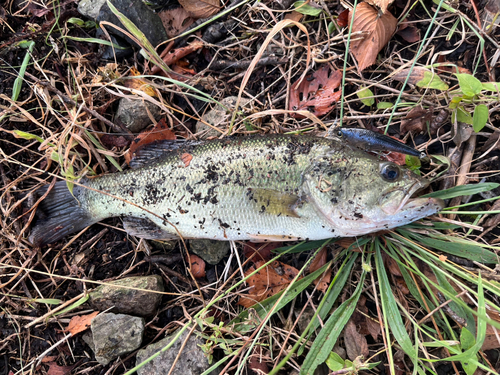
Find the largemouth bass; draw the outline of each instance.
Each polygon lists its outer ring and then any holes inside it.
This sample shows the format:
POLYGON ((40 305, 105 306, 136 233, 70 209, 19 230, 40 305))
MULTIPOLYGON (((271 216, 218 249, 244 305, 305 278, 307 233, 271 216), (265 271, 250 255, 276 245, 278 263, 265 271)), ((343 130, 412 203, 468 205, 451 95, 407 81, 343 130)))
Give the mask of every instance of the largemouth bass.
POLYGON ((338 139, 320 138, 306 135, 298 136, 274 135, 276 136, 234 138, 204 142, 182 142, 168 141, 155 145, 149 145, 134 158, 129 171, 92 178, 83 178, 70 194, 64 181, 56 183, 40 206, 48 218, 36 226, 30 237, 31 242, 39 246, 52 242, 106 218, 122 217, 126 232, 147 239, 200 238, 226 240, 279 241, 355 236, 400 226, 436 213, 444 207, 443 200, 432 198, 411 198, 415 193, 427 186, 429 182, 406 169, 368 154, 338 139))

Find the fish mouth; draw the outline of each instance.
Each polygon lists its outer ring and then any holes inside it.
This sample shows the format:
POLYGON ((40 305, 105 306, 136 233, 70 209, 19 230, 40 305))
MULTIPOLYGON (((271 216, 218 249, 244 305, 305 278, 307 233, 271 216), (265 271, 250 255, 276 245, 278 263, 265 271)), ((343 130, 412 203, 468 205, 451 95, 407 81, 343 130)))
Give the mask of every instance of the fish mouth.
POLYGON ((394 215, 404 211, 410 211, 421 210, 438 212, 444 208, 444 201, 437 198, 424 198, 418 197, 418 194, 429 185, 429 181, 421 179, 416 181, 408 188, 399 188, 388 192, 381 197, 381 210, 388 215, 394 215))

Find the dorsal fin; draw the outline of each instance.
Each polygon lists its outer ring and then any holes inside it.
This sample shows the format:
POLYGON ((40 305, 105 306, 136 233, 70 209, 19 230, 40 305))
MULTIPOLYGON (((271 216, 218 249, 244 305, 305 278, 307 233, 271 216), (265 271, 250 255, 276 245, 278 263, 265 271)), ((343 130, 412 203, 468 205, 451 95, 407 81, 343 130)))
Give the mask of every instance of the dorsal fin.
POLYGON ((162 140, 160 141, 156 141, 141 147, 135 151, 133 155, 131 155, 130 168, 136 169, 157 162, 173 153, 183 149, 188 148, 202 144, 203 141, 170 140, 162 140))

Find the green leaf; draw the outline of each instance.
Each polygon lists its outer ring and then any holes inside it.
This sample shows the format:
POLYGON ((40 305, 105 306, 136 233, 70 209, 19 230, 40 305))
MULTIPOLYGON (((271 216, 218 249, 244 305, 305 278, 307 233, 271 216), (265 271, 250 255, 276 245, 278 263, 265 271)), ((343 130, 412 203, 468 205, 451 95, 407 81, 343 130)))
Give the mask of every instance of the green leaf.
POLYGON ((449 199, 460 196, 465 196, 472 195, 483 192, 488 191, 495 189, 500 186, 500 184, 496 183, 483 183, 479 184, 472 184, 466 185, 456 186, 452 188, 440 191, 436 191, 428 194, 423 195, 420 197, 429 197, 445 199, 449 199))
POLYGON ((405 157, 405 162, 407 167, 411 170, 416 170, 420 168, 421 166, 421 162, 419 158, 415 156, 407 155, 405 157))
POLYGON ((14 101, 17 101, 21 90, 22 84, 27 67, 31 57, 31 53, 35 45, 35 41, 30 41, 25 44, 18 44, 21 46, 28 49, 24 58, 17 77, 14 82, 13 86, 11 99, 14 101))
POLYGON ((475 338, 471 332, 466 328, 462 327, 460 338, 460 341, 462 350, 467 350, 474 346, 475 344, 475 338))
POLYGON ((62 300, 58 299, 32 299, 34 300, 30 300, 30 302, 34 302, 47 304, 52 305, 57 305, 62 303, 62 300))
POLYGON ((18 130, 13 130, 14 136, 17 138, 22 138, 27 140, 31 140, 34 139, 41 143, 45 142, 44 141, 44 139, 36 135, 26 132, 18 130))
POLYGON ((336 371, 340 370, 344 368, 344 361, 338 354, 334 352, 330 352, 330 353, 326 361, 327 366, 328 366, 331 371, 336 371))
POLYGON ((328 319, 314 341, 304 361, 300 370, 300 375, 313 375, 317 367, 326 361, 340 334, 355 310, 358 301, 361 293, 366 275, 366 272, 363 272, 353 295, 339 306, 328 319))
POLYGON ((473 97, 475 95, 479 94, 483 88, 482 84, 478 79, 473 76, 469 74, 463 73, 458 73, 454 75, 456 76, 459 82, 460 87, 464 94, 465 95, 473 97))
POLYGON ((112 47, 115 49, 120 50, 125 50, 129 48, 130 47, 123 47, 117 44, 112 43, 109 41, 104 40, 96 38, 87 38, 77 37, 67 36, 63 36, 63 38, 69 39, 71 40, 84 42, 88 43, 92 43, 104 45, 112 47))
POLYGON ((486 124, 489 118, 489 113, 488 108, 485 104, 480 104, 475 107, 473 115, 473 128, 475 132, 477 132, 481 131, 486 124))
POLYGON ((441 79, 436 73, 433 73, 429 71, 425 71, 424 74, 424 78, 420 81, 416 83, 417 86, 422 88, 437 89, 443 91, 444 91, 448 90, 449 86, 444 82, 441 79))
POLYGON ((471 125, 473 124, 473 120, 471 115, 469 114, 471 113, 466 112, 464 108, 460 106, 461 107, 456 108, 452 113, 451 119, 452 123, 455 123, 456 121, 466 123, 471 125))
POLYGON ((324 11, 320 8, 317 8, 312 6, 304 1, 298 1, 294 3, 295 11, 296 11, 302 14, 312 16, 318 16, 324 11))
POLYGON ((488 82, 486 83, 482 83, 482 90, 495 92, 499 92, 500 88, 500 82, 488 82))
POLYGON ((335 24, 332 22, 331 21, 328 25, 328 34, 331 35, 335 32, 335 24))
POLYGON ((357 92, 357 96, 358 96, 363 104, 370 107, 371 106, 375 103, 375 99, 373 98, 374 94, 373 93, 370 89, 366 88, 363 88, 363 89, 357 92))
POLYGON ((377 105, 377 109, 388 109, 393 107, 393 104, 389 102, 378 102, 377 105))

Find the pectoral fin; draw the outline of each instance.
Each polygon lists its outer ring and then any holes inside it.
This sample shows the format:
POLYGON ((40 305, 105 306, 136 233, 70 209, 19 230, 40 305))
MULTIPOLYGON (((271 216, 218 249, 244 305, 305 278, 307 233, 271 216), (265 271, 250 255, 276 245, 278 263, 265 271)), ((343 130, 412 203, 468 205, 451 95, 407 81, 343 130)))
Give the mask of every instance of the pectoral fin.
POLYGON ((166 231, 161 228, 152 221, 146 218, 128 217, 123 219, 124 230, 129 234, 141 238, 153 240, 173 240, 180 238, 176 235, 166 231))
POLYGON ((251 190, 250 199, 253 199, 260 212, 278 216, 301 217, 297 214, 296 209, 300 203, 300 199, 298 195, 287 193, 283 193, 272 189, 256 188, 251 190))

